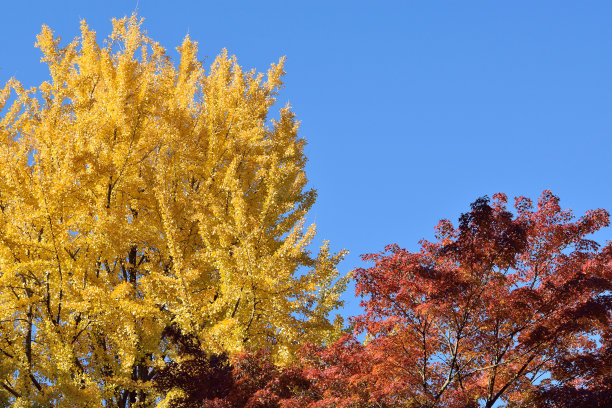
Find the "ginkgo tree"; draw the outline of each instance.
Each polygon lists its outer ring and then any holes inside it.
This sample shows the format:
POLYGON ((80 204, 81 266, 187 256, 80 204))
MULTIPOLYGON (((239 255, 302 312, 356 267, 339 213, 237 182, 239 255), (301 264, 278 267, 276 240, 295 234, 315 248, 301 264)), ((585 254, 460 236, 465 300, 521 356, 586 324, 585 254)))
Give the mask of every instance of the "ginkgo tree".
POLYGON ((283 60, 272 65, 266 75, 244 70, 224 50, 206 71, 197 56, 197 44, 187 37, 178 49, 181 58, 177 68, 160 45, 149 38, 141 27, 142 21, 134 16, 113 21, 112 35, 101 44, 84 21, 79 38, 64 46, 47 26, 36 39, 51 78, 33 89, 24 89, 15 79, 8 82, 0 94, 0 400, 11 406, 95 406, 118 407, 163 405, 150 384, 152 372, 177 355, 174 345, 161 335, 170 325, 197 338, 205 352, 233 354, 245 350, 266 349, 276 361, 290 360, 293 352, 304 342, 319 344, 337 337, 341 323, 328 320, 347 281, 335 269, 344 253, 333 254, 325 243, 316 256, 307 250, 315 234, 314 226, 305 227, 305 218, 317 195, 306 186, 304 142, 298 135, 298 123, 289 107, 281 108, 276 121, 268 117, 283 77, 283 60))

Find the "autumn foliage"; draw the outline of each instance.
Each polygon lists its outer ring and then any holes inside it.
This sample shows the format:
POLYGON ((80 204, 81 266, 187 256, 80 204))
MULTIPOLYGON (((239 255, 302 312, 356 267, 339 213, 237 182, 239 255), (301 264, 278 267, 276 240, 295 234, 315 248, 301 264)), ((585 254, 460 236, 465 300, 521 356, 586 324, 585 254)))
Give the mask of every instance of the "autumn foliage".
POLYGON ((422 241, 420 252, 411 252, 394 245, 387 247, 386 252, 368 255, 364 259, 373 261, 375 266, 354 271, 358 294, 366 298, 363 303, 366 313, 355 319, 356 332, 367 334, 367 359, 372 366, 368 379, 375 391, 405 402, 408 406, 431 407, 491 407, 501 400, 510 406, 518 406, 543 389, 552 398, 551 392, 568 390, 565 386, 592 394, 609 385, 609 352, 612 275, 612 244, 602 247, 585 237, 610 223, 608 213, 603 210, 590 211, 576 221, 570 212, 560 207, 558 198, 547 191, 541 196, 535 209, 529 199, 521 197, 515 203, 516 216, 506 208, 506 196, 495 194, 492 205, 485 197, 473 203, 470 212, 462 215, 457 228, 445 219, 437 226, 437 242, 422 241), (583 368, 574 372, 572 365, 583 368))
POLYGON ((36 88, 25 89, 14 79, 0 90, 0 349, 0 399, 15 406, 103 406, 107 407, 154 406, 160 399, 150 384, 155 370, 178 357, 178 346, 163 336, 170 325, 195 336, 206 353, 234 355, 243 351, 266 348, 276 361, 289 362, 302 343, 322 344, 337 338, 343 324, 330 314, 341 304, 339 297, 346 282, 335 269, 343 254, 333 254, 325 243, 316 255, 308 248, 315 234, 315 226, 305 227, 305 218, 317 194, 306 186, 304 142, 298 135, 298 124, 289 106, 280 109, 274 120, 271 110, 283 81, 283 60, 271 66, 266 75, 244 70, 224 50, 206 71, 197 54, 197 44, 187 37, 178 49, 179 64, 175 67, 163 48, 141 30, 141 20, 134 16, 114 21, 112 33, 102 44, 83 20, 79 37, 64 46, 47 26, 36 39, 51 77, 36 88))
POLYGON ((535 407, 606 407, 612 399, 612 243, 602 247, 588 237, 610 223, 606 210, 589 211, 578 220, 547 190, 536 204, 521 196, 510 209, 504 194, 477 199, 456 226, 443 219, 433 242, 423 241, 417 253, 390 244, 383 252, 363 256, 372 265, 352 272, 364 311, 345 329, 341 317, 331 318, 349 278, 340 276, 336 268, 344 253, 333 254, 325 242, 314 256, 309 250, 316 230, 304 222, 317 194, 306 186, 304 144, 289 105, 270 117, 284 75, 282 59, 264 75, 244 70, 224 50, 207 71, 197 56, 197 44, 187 37, 179 48, 178 67, 142 29, 142 21, 135 16, 113 21, 113 32, 102 45, 84 21, 80 36, 64 47, 47 26, 36 39, 51 78, 30 90, 11 79, 0 93, 0 406, 29 407, 387 408, 535 407))

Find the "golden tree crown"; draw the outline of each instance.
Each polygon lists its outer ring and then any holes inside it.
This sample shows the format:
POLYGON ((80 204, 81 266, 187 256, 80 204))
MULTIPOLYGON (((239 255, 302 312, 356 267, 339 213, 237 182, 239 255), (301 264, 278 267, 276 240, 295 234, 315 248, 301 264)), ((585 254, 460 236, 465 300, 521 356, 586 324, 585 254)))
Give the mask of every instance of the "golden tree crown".
POLYGON ((113 32, 101 46, 94 31, 81 21, 81 35, 63 48, 49 27, 43 27, 36 44, 49 68, 50 79, 34 89, 24 90, 16 80, 9 81, 0 93, 0 279, 1 349, 13 356, 0 362, 0 372, 15 378, 14 395, 42 400, 58 393, 108 402, 119 387, 147 390, 147 380, 134 378, 134 367, 163 365, 174 349, 162 339, 163 329, 173 324, 197 337, 206 351, 235 353, 245 349, 269 349, 278 361, 287 361, 303 342, 323 343, 337 337, 341 323, 330 323, 328 314, 339 306, 347 278, 338 278, 337 265, 344 253, 332 254, 326 242, 317 255, 311 255, 308 248, 315 234, 314 225, 305 229, 305 217, 315 201, 316 192, 306 186, 304 142, 298 135, 298 123, 289 106, 282 108, 276 121, 268 117, 282 83, 284 59, 272 65, 265 76, 253 70, 246 73, 224 49, 207 72, 197 57, 198 45, 187 36, 177 49, 181 59, 176 68, 164 50, 142 30, 142 20, 134 16, 113 21, 113 32))

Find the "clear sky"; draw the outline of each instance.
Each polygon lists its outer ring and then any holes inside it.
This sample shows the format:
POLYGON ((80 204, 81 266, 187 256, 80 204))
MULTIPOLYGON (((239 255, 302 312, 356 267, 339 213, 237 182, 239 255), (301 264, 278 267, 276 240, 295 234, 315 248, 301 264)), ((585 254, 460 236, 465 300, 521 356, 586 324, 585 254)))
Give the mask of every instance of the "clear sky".
MULTIPOLYGON (((416 250, 420 238, 433 238, 433 227, 441 217, 455 221, 477 197, 503 191, 510 197, 524 195, 537 199, 542 190, 549 189, 561 197, 562 204, 579 214, 590 208, 612 209, 612 137, 612 2, 606 1, 299 1, 135 1, 24 1, 3 3, 0 30, 0 83, 13 76, 31 87, 46 79, 46 68, 33 44, 43 22, 67 40, 77 36, 80 19, 84 18, 100 37, 110 32, 110 18, 130 15, 137 7, 146 31, 168 49, 174 49, 187 33, 200 44, 200 54, 210 62, 224 47, 237 56, 242 67, 264 70, 281 56, 287 56, 286 84, 278 103, 290 102, 302 123, 301 134, 309 143, 307 148, 309 181, 320 193, 310 218, 318 224, 318 241, 329 239, 335 249, 348 248, 351 252, 341 266, 343 273, 361 265, 359 254, 381 250, 388 242, 416 250)), ((348 293, 346 314, 357 313, 357 301, 348 293)), ((611 229, 597 235, 600 241, 612 239, 611 229)))

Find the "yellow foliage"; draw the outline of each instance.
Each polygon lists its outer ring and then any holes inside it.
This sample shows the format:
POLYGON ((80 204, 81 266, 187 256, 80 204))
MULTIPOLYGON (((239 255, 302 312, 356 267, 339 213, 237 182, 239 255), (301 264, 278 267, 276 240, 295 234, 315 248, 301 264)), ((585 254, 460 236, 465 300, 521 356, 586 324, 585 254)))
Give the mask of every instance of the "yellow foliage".
POLYGON ((51 77, 35 89, 25 90, 13 79, 0 92, 0 261, 0 400, 10 400, 16 406, 118 406, 124 398, 133 398, 141 406, 154 406, 157 397, 150 389, 151 370, 173 356, 174 348, 160 337, 170 323, 198 337, 208 352, 236 352, 246 349, 268 348, 278 360, 287 360, 304 341, 319 343, 332 339, 340 322, 330 323, 328 314, 340 305, 339 296, 347 281, 335 269, 343 254, 333 255, 325 243, 318 256, 311 256, 307 248, 315 234, 314 225, 304 230, 304 219, 315 200, 315 192, 306 188, 304 141, 297 136, 298 124, 289 106, 280 110, 277 121, 267 117, 283 78, 283 60, 271 66, 266 77, 253 71, 245 72, 224 50, 206 72, 197 57, 197 44, 188 37, 181 43, 178 69, 172 64, 164 49, 141 30, 141 21, 134 16, 113 21, 113 32, 102 47, 84 20, 81 24, 81 36, 63 48, 51 30, 44 26, 37 42, 51 77))

